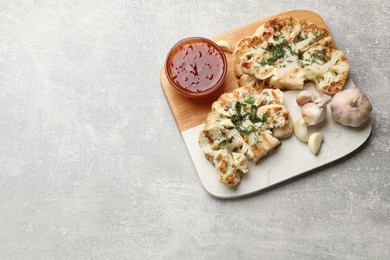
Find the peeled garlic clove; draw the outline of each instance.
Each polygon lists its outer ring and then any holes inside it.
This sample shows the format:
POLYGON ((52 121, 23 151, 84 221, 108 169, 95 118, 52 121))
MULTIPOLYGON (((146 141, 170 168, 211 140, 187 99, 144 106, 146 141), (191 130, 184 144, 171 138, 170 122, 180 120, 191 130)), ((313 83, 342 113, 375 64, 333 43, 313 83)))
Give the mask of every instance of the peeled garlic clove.
POLYGON ((322 133, 321 132, 317 132, 312 134, 311 134, 308 140, 308 145, 311 152, 315 155, 319 152, 320 148, 324 138, 322 133))
POLYGON ((304 90, 300 92, 299 92, 296 98, 296 101, 299 106, 303 106, 305 104, 309 102, 319 103, 321 100, 321 95, 319 92, 312 90, 304 90))
POLYGON ((372 106, 368 98, 365 93, 358 89, 354 87, 347 89, 343 90, 335 94, 331 103, 330 107, 332 111, 332 115, 335 121, 347 126, 357 127, 361 125, 368 120, 372 111, 372 106))
POLYGON ((295 122, 294 125, 294 133, 299 140, 306 143, 308 142, 309 136, 307 127, 306 123, 303 118, 301 118, 295 122))
POLYGON ((216 44, 224 51, 230 53, 232 53, 232 48, 230 44, 230 43, 225 40, 219 40, 221 41, 217 41, 216 44))

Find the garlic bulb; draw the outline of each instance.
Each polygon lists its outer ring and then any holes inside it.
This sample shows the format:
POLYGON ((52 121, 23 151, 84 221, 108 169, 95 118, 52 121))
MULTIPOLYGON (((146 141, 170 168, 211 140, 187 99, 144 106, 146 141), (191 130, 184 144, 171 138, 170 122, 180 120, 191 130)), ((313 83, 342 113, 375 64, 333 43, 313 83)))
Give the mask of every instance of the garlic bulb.
POLYGON ((365 93, 358 89, 354 87, 339 92, 334 96, 330 106, 334 120, 344 125, 348 126, 357 127, 361 125, 368 120, 372 111, 372 106, 368 98, 365 93))
POLYGON ((309 102, 319 103, 321 100, 321 94, 318 92, 314 90, 304 90, 300 92, 299 92, 296 98, 296 101, 299 106, 303 106, 305 104, 309 102))
POLYGON ((315 125, 323 121, 326 117, 326 111, 327 111, 326 107, 327 103, 332 99, 328 96, 324 95, 322 99, 318 104, 316 103, 311 102, 304 104, 301 108, 301 110, 302 116, 305 122, 309 125, 315 125))

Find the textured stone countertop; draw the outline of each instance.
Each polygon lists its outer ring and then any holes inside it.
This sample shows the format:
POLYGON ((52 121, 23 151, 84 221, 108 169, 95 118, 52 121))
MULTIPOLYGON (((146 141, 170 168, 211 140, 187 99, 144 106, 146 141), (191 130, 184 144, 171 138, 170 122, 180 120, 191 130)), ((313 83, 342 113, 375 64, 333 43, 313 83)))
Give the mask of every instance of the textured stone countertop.
POLYGON ((254 1, 176 1, 91 1, 5 1, 0 1, 0 259, 390 259, 390 253, 390 39, 390 1, 254 1), (341 161, 253 196, 234 200, 218 200, 208 195, 203 188, 160 86, 159 74, 167 52, 176 41, 189 36, 212 37, 274 14, 294 9, 311 10, 321 15, 330 29, 339 48, 345 52, 351 64, 351 77, 357 86, 366 92, 375 107, 372 116, 373 129, 370 139, 359 151, 341 161))

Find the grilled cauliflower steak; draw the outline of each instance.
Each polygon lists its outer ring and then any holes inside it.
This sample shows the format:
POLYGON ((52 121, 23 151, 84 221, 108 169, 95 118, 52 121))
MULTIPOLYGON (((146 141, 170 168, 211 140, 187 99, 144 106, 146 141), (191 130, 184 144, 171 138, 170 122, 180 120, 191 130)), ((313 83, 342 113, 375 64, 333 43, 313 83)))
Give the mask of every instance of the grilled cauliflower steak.
POLYGON ((279 138, 287 138, 292 134, 293 126, 288 110, 283 104, 284 94, 278 89, 266 89, 259 91, 251 86, 247 86, 235 89, 232 93, 226 93, 220 96, 220 98, 212 104, 212 111, 208 114, 205 125, 199 136, 198 142, 207 159, 215 166, 221 182, 229 186, 236 186, 240 181, 242 175, 248 172, 247 160, 249 159, 256 163, 271 150, 280 144, 279 138))
POLYGON ((324 93, 332 95, 343 89, 343 87, 349 74, 349 64, 343 52, 332 48, 332 38, 328 31, 304 20, 299 20, 292 17, 282 16, 268 21, 257 29, 253 36, 244 38, 237 42, 235 50, 236 60, 235 67, 235 74, 239 79, 239 86, 250 86, 255 87, 259 85, 263 85, 280 89, 302 89, 305 81, 309 80, 314 82, 317 88, 324 93))

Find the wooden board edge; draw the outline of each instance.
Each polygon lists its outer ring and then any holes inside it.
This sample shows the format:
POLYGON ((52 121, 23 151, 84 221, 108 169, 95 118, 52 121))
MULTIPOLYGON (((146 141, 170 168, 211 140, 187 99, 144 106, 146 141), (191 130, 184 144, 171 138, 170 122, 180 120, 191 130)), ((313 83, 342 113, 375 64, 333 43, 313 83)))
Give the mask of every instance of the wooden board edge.
POLYGON ((173 110, 173 108, 171 102, 173 102, 168 96, 166 88, 171 86, 166 86, 163 81, 165 80, 169 84, 167 77, 165 73, 165 69, 164 66, 163 66, 160 71, 160 84, 162 89, 164 93, 164 95, 168 103, 170 109, 175 121, 177 126, 178 126, 180 132, 182 132, 186 130, 187 129, 183 129, 183 127, 180 123, 173 110))

